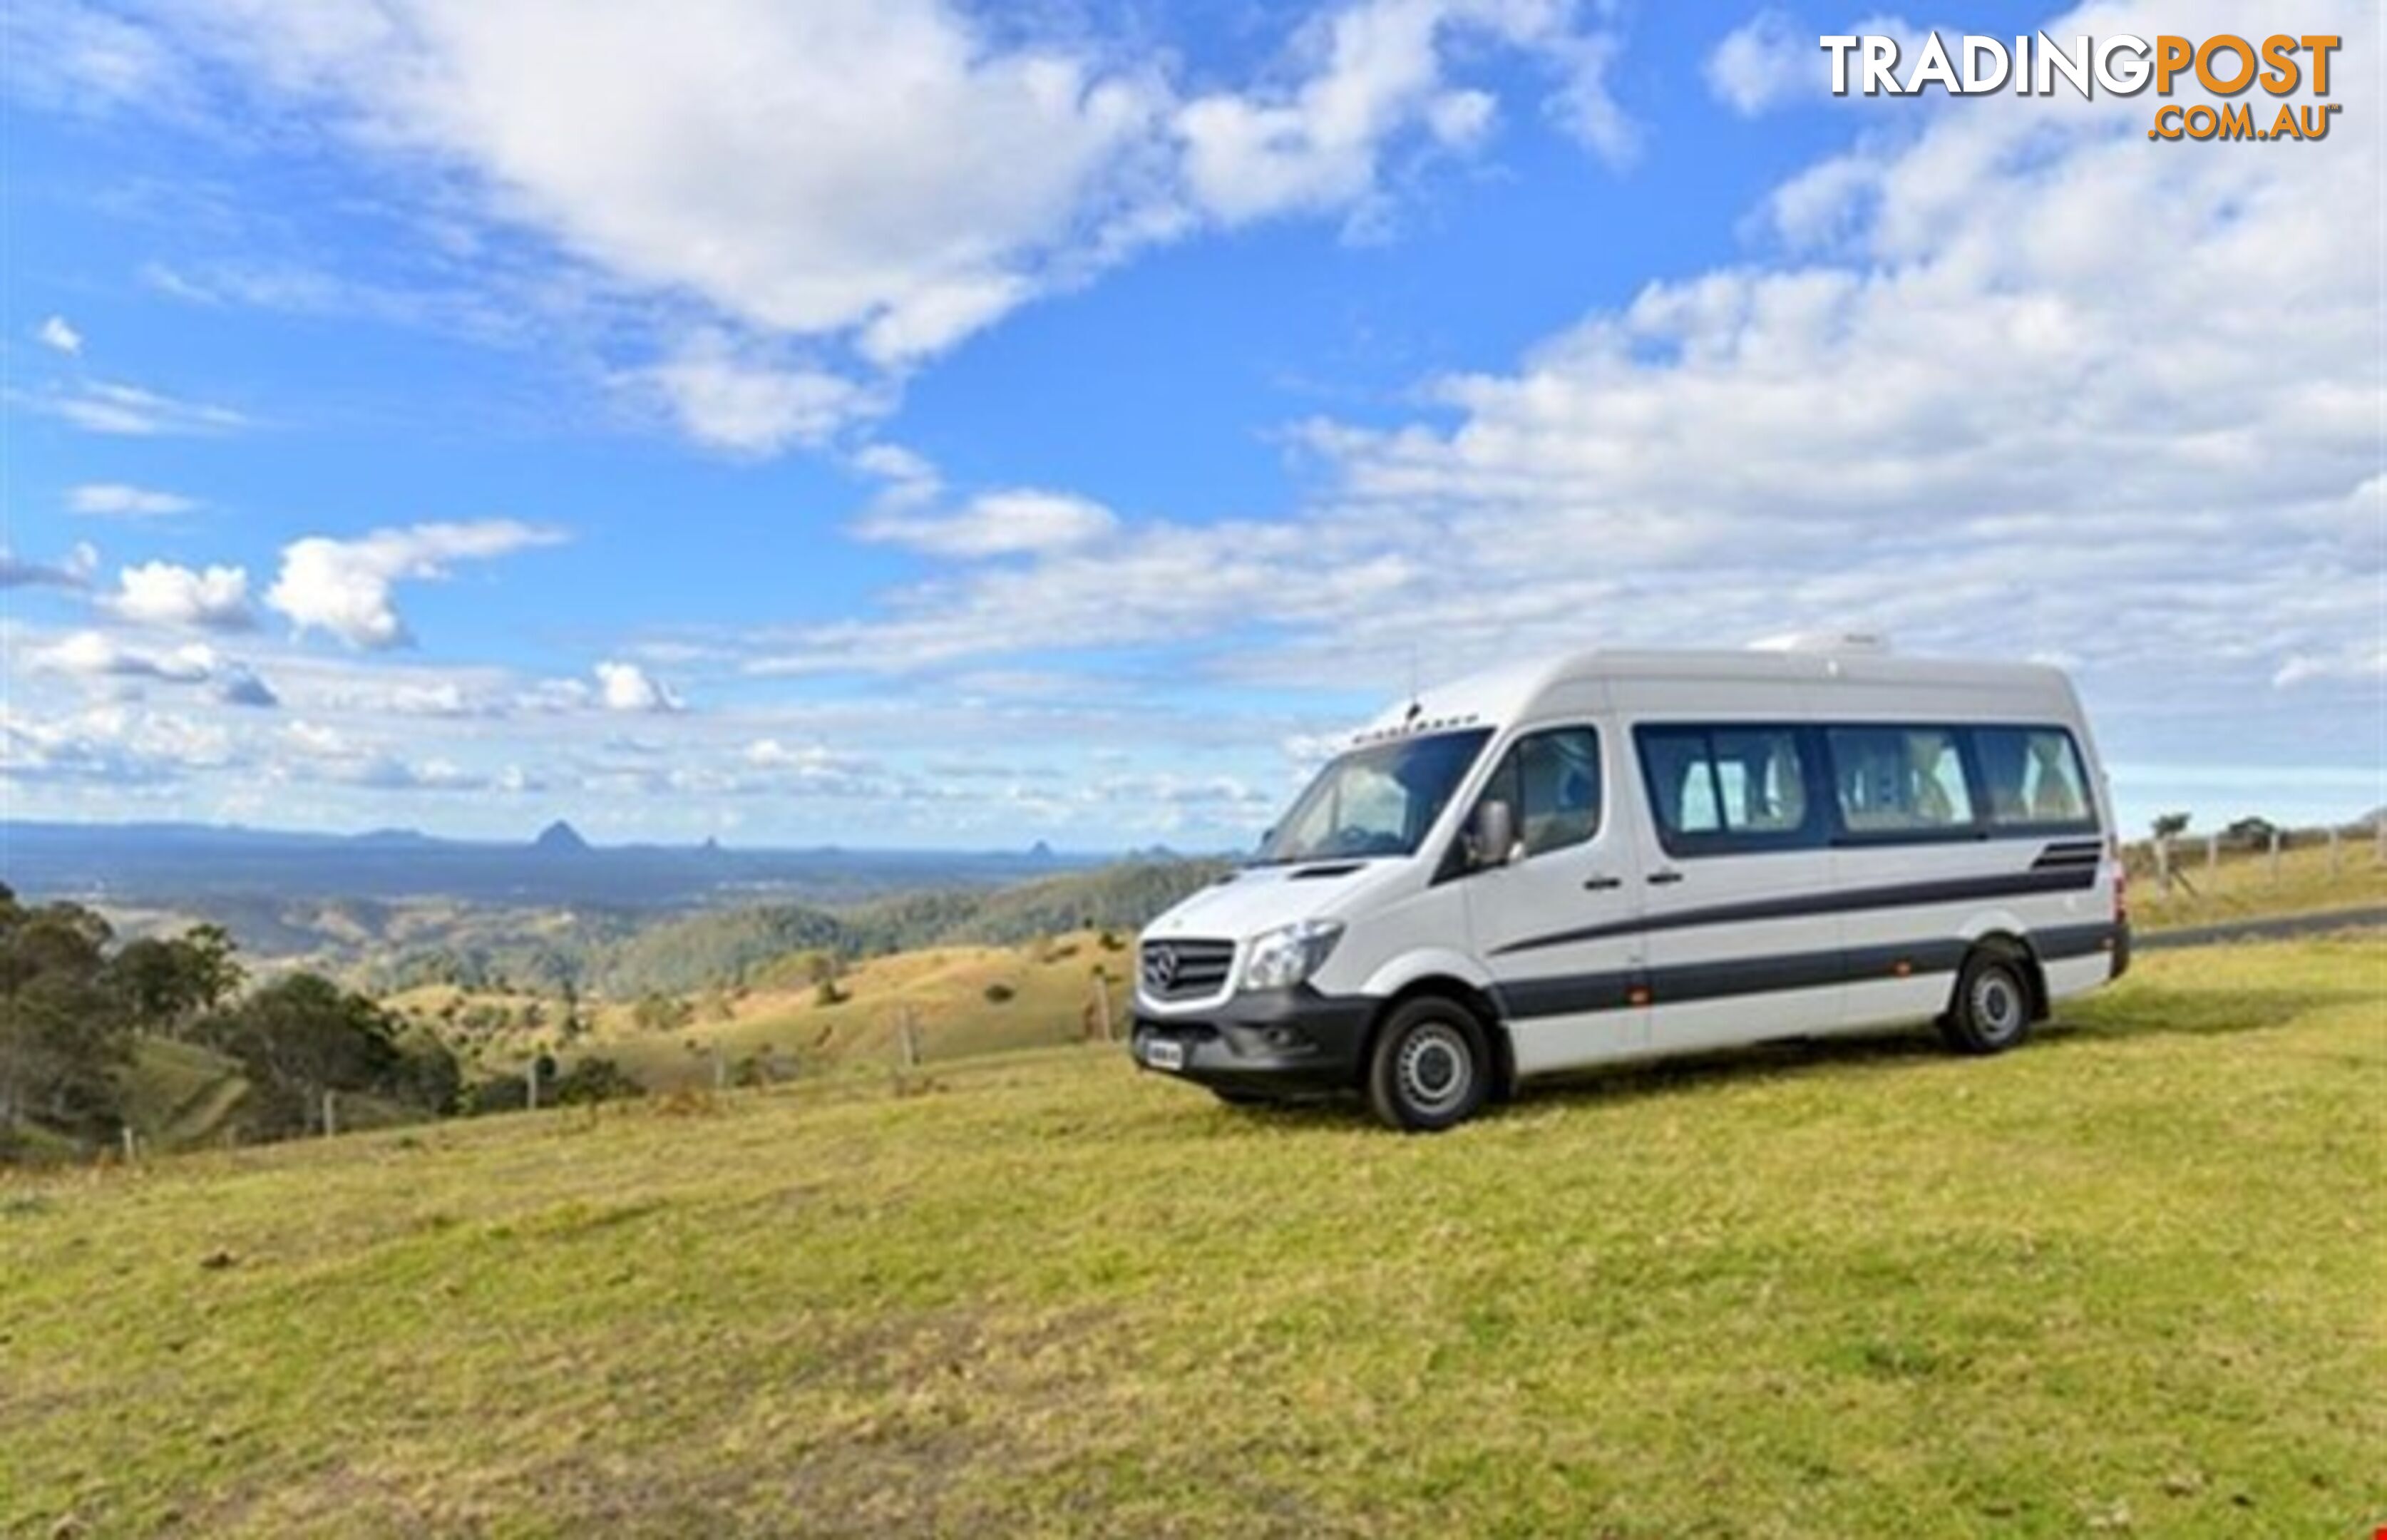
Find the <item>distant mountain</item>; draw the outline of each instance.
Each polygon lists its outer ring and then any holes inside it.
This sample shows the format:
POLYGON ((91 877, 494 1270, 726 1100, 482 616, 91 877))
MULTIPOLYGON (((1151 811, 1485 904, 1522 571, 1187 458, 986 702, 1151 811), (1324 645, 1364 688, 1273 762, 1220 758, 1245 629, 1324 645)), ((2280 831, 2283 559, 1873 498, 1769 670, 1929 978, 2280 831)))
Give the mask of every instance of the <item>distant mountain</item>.
POLYGON ((592 845, 562 819, 529 841, 457 840, 398 828, 347 835, 173 823, 110 824, 0 821, 0 880, 32 902, 76 898, 123 906, 204 908, 208 900, 254 899, 274 906, 297 902, 450 900, 483 905, 543 905, 637 912, 792 903, 848 904, 925 890, 979 889, 1094 866, 1104 858, 1039 849, 998 852, 878 851, 843 846, 803 850, 729 849, 717 845, 592 845))
POLYGON ((394 827, 372 830, 352 837, 353 842, 358 845, 382 847, 423 847, 437 844, 436 840, 418 830, 394 827))
POLYGON ((558 820, 547 826, 533 841, 533 848, 543 855, 575 855, 587 853, 591 848, 585 839, 567 821, 558 820))

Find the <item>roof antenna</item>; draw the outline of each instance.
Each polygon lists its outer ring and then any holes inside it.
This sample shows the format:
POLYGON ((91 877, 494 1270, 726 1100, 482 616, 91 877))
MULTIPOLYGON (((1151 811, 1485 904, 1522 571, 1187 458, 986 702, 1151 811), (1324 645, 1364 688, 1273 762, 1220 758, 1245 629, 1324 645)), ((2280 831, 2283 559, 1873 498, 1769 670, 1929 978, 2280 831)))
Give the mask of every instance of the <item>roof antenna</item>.
POLYGON ((1413 639, 1408 643, 1409 704, 1404 721, 1413 723, 1422 714, 1422 707, 1418 686, 1417 645, 1413 639))

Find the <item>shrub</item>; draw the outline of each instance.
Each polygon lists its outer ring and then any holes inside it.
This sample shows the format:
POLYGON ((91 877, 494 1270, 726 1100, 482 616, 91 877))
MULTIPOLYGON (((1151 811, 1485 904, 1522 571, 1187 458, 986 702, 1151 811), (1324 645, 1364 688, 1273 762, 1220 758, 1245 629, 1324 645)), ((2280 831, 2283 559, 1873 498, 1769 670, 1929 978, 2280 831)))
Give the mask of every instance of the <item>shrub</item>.
POLYGON ((991 1004, 1001 1004, 1010 1002, 1016 996, 1016 990, 1008 983, 997 981, 987 985, 983 991, 984 998, 991 1004))
POLYGON ((505 1074, 479 1081, 471 1087, 464 1099, 464 1111, 472 1116, 524 1110, 528 1105, 527 1082, 522 1075, 505 1074))
POLYGON ((578 1060, 553 1081, 553 1101, 558 1105, 574 1105, 632 1098, 645 1095, 645 1087, 611 1058, 588 1057, 578 1060))

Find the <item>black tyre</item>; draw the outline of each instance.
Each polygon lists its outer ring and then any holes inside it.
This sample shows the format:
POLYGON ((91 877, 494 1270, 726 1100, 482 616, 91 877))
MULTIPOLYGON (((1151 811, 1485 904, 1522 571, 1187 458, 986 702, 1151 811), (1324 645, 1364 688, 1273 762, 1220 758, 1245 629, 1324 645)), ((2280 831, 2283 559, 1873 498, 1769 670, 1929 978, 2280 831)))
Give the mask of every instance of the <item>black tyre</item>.
POLYGON ((1972 954, 1961 973, 1950 1008, 1940 1024, 1944 1039, 1959 1053, 1980 1055, 2001 1053, 2021 1044, 2029 1035, 2032 1014, 2032 997, 2022 961, 2011 952, 1983 949, 1972 954))
POLYGON ((1371 1110, 1387 1126, 1411 1132, 1437 1132, 1465 1120, 1482 1107, 1492 1086, 1494 1065, 1483 1025, 1463 1006, 1441 998, 1424 997, 1406 1003, 1393 1013, 1375 1040, 1364 1085, 1371 1110))

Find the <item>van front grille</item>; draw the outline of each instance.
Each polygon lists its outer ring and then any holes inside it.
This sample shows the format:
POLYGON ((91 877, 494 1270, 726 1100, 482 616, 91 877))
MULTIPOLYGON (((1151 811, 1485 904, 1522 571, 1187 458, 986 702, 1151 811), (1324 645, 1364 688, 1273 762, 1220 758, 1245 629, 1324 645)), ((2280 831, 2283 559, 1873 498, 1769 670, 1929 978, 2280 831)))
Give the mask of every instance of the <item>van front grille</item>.
POLYGON ((1201 999, 1214 996, 1223 991, 1233 962, 1234 943, 1224 940, 1173 939, 1143 941, 1139 947, 1139 977, 1143 992, 1150 999, 1164 1001, 1201 999))

